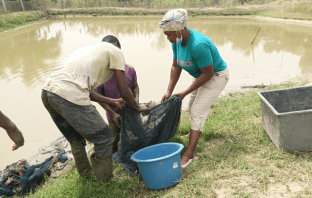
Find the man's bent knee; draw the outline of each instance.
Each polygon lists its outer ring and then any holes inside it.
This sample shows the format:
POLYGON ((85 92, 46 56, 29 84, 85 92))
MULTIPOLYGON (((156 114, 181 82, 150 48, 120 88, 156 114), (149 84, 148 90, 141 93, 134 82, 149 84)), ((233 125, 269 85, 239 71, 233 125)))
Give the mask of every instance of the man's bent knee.
POLYGON ((77 153, 81 151, 85 150, 86 142, 84 141, 85 142, 73 141, 71 142, 70 143, 70 144, 72 151, 73 154, 77 153))

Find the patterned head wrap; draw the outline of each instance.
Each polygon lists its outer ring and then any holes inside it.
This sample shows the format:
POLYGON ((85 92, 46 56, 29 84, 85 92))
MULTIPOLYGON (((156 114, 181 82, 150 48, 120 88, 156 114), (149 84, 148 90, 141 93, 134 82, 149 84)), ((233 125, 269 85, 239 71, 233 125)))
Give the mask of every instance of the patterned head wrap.
POLYGON ((160 23, 159 22, 159 27, 163 29, 164 33, 166 31, 179 31, 183 29, 186 26, 187 22, 187 11, 184 9, 174 9, 167 12, 160 23))

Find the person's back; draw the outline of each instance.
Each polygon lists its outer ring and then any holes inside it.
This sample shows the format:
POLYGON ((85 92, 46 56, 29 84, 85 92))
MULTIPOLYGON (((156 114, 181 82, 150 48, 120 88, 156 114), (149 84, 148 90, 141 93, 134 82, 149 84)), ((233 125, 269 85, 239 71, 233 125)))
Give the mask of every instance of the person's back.
MULTIPOLYGON (((203 47, 208 47, 206 48, 210 49, 212 61, 213 62, 214 72, 216 72, 224 70, 227 66, 226 61, 225 63, 219 52, 217 48, 211 40, 210 38, 209 38, 205 35, 190 28, 190 32, 191 32, 189 40, 189 42, 193 44, 195 50, 199 50, 203 47), (199 49, 195 49, 198 48, 200 48, 199 49)), ((194 51, 194 52, 195 53, 197 51, 194 51)))
MULTIPOLYGON (((105 92, 105 95, 107 97, 115 99, 121 98, 121 96, 118 90, 118 88, 115 76, 113 75, 107 82, 97 87, 94 91, 100 94, 104 94, 103 92, 105 92)), ((126 63, 125 68, 125 76, 127 85, 129 88, 131 90, 133 83, 137 82, 137 78, 135 69, 133 67, 129 66, 126 63)), ((117 110, 116 106, 114 109, 115 110, 117 110)))
POLYGON ((186 46, 179 45, 172 43, 172 47, 174 55, 172 58, 177 59, 177 64, 195 78, 199 77, 202 73, 200 70, 201 67, 209 65, 213 63, 214 72, 223 71, 227 66, 226 61, 225 63, 220 55, 218 50, 211 40, 206 36, 190 28, 190 35, 187 42, 186 46))
POLYGON ((120 49, 110 43, 105 42, 102 42, 79 48, 67 56, 51 74, 47 79, 42 89, 52 92, 73 103, 80 105, 89 105, 91 104, 89 96, 90 92, 100 85, 106 82, 112 77, 114 73, 113 69, 117 69, 124 70, 124 57, 120 49))

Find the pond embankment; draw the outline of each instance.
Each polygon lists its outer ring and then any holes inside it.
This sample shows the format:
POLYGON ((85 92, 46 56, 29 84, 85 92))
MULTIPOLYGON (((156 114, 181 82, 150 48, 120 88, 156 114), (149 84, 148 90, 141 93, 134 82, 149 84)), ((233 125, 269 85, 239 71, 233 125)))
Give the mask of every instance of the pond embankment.
MULTIPOLYGON (((79 15, 88 16, 139 16, 160 15, 164 15, 169 9, 134 8, 120 7, 94 7, 90 8, 82 8, 60 9, 50 9, 35 11, 31 11, 8 13, 0 15, 0 32, 31 23, 44 20, 50 20, 67 17, 74 17, 79 15)), ((280 1, 261 5, 245 5, 239 6, 217 7, 193 8, 186 8, 190 17, 199 16, 261 16, 277 18, 304 20, 312 21, 312 3, 297 3, 297 4, 286 2, 278 2, 280 1)))

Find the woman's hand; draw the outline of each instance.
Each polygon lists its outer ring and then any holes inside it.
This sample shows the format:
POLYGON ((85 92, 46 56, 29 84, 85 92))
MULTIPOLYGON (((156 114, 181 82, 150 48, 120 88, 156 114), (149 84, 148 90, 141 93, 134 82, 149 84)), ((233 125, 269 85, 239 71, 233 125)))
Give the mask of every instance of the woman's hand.
POLYGON ((112 114, 113 120, 120 129, 120 126, 121 116, 117 113, 114 113, 113 116, 112 114))
POLYGON ((182 101, 187 94, 184 92, 182 92, 174 95, 179 96, 181 101, 182 101))
POLYGON ((163 102, 167 100, 171 97, 172 93, 167 91, 166 93, 162 98, 161 102, 163 102))
POLYGON ((122 109, 123 105, 125 105, 125 101, 121 98, 117 99, 113 99, 112 105, 115 105, 113 106, 120 108, 118 109, 122 109))
POLYGON ((147 105, 141 104, 137 106, 139 107, 136 109, 136 110, 140 112, 142 112, 148 110, 149 108, 147 105))

